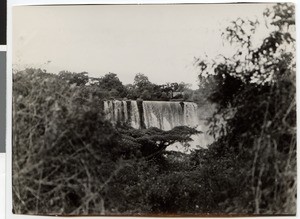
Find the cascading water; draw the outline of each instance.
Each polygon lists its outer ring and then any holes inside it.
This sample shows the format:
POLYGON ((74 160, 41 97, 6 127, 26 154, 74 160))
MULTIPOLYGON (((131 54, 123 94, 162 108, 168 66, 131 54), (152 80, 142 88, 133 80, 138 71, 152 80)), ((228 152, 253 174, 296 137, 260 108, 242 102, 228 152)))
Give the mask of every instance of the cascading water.
POLYGON ((142 101, 142 109, 140 112, 138 106, 137 101, 122 101, 114 100, 112 101, 104 101, 104 111, 106 118, 114 123, 120 122, 123 123, 128 123, 134 128, 143 128, 143 126, 146 128, 155 127, 159 128, 163 130, 169 130, 177 126, 186 126, 195 127, 198 125, 197 106, 195 103, 185 102, 178 102, 156 101, 142 101))
MULTIPOLYGON (((114 124, 118 123, 116 122, 126 123, 134 128, 138 129, 145 128, 156 127, 163 130, 170 130, 177 126, 187 126, 196 128, 200 131, 202 130, 201 123, 198 117, 197 110, 198 109, 197 104, 190 102, 183 102, 161 101, 134 101, 130 100, 126 101, 111 100, 109 101, 104 101, 104 111, 106 118, 114 124)), ((203 146, 204 141, 202 135, 196 135, 192 136, 193 142, 190 142, 191 146, 195 148, 200 142, 203 146)), ((175 146, 179 146, 176 143, 175 146)))
POLYGON ((111 121, 111 122, 115 124, 118 121, 124 121, 128 119, 128 115, 125 101, 104 101, 104 113, 106 117, 106 119, 111 121))
POLYGON ((110 101, 104 101, 104 110, 105 118, 115 124, 118 122, 125 123, 125 122, 130 124, 133 128, 140 128, 140 118, 138 109, 136 101, 126 101, 112 100, 110 101))
POLYGON ((136 128, 136 129, 140 128, 140 117, 138 108, 137 103, 136 101, 130 101, 131 108, 130 112, 131 114, 130 118, 129 122, 130 120, 131 127, 136 128))
POLYGON ((145 126, 147 128, 151 127, 155 127, 159 128, 163 130, 169 130, 177 126, 183 126, 183 125, 192 127, 196 127, 198 122, 197 111, 197 106, 195 103, 183 102, 172 102, 150 101, 143 101, 143 110, 145 126))

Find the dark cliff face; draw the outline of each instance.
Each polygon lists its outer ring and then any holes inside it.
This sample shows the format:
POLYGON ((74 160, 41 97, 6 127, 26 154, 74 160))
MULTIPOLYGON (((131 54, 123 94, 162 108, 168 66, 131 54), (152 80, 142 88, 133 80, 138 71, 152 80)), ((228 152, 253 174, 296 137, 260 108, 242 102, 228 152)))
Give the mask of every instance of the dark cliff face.
POLYGON ((184 102, 181 101, 180 103, 180 107, 181 105, 183 112, 184 110, 184 102))
POLYGON ((129 124, 133 121, 132 120, 131 117, 132 119, 132 114, 131 107, 132 109, 131 105, 131 101, 126 101, 126 104, 128 116, 128 122, 129 124))
POLYGON ((144 115, 143 102, 142 100, 138 100, 137 103, 138 109, 140 120, 140 128, 145 129, 146 127, 145 123, 144 122, 144 115))

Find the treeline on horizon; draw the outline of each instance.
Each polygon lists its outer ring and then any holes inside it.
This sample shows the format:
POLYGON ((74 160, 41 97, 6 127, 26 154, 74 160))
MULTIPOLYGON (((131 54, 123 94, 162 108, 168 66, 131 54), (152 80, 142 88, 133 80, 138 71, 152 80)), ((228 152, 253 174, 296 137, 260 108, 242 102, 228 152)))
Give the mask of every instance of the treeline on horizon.
POLYGON ((109 73, 101 77, 89 77, 88 72, 84 72, 78 73, 66 71, 62 71, 58 74, 61 79, 67 80, 71 84, 75 84, 78 86, 82 86, 86 85, 93 86, 97 86, 105 95, 109 99, 128 99, 135 100, 139 99, 144 100, 163 101, 176 100, 193 101, 197 101, 199 95, 198 90, 191 90, 191 85, 183 82, 174 82, 172 83, 168 82, 164 84, 156 84, 151 82, 146 75, 141 73, 137 73, 134 78, 134 82, 131 84, 127 84, 125 85, 121 82, 116 73, 109 73))
MULTIPOLYGON (((294 215, 296 211, 296 87, 295 41, 293 31, 295 24, 294 4, 284 3, 265 10, 264 15, 269 21, 270 33, 261 42, 259 46, 253 46, 252 37, 259 23, 254 21, 239 19, 232 22, 224 32, 227 40, 233 44, 233 48, 237 48, 234 56, 215 61, 198 59, 199 73, 199 95, 193 94, 195 98, 203 99, 216 106, 214 114, 207 118, 210 129, 207 133, 215 137, 215 141, 205 149, 198 149, 189 154, 165 150, 173 143, 180 142, 188 148, 193 134, 202 134, 193 128, 182 126, 166 131, 154 127, 147 129, 135 129, 125 124, 112 125, 110 121, 105 120, 100 105, 102 101, 108 98, 143 98, 133 95, 118 79, 115 74, 109 74, 94 83, 90 83, 85 73, 77 74, 63 72, 57 75, 48 73, 38 69, 29 69, 13 74, 13 139, 12 164, 13 212, 18 214, 59 215, 201 215, 209 214, 270 215, 294 215)), ((151 84, 150 88, 141 85, 137 95, 149 92, 152 96, 155 85, 151 84)))

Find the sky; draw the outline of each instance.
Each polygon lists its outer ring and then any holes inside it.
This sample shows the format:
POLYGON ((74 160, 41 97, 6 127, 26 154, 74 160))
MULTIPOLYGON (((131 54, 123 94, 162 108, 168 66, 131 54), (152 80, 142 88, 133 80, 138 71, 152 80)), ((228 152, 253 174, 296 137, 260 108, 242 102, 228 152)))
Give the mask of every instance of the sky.
MULTIPOLYGON (((161 84, 168 82, 183 82, 191 84, 193 89, 197 87, 197 77, 199 70, 195 65, 195 58, 206 57, 213 58, 220 54, 227 56, 233 54, 234 48, 224 41, 221 35, 230 22, 238 18, 257 19, 263 23, 263 12, 267 4, 190 4, 188 5, 120 5, 52 6, 16 6, 13 10, 13 67, 18 70, 28 67, 41 68, 53 73, 65 70, 76 72, 87 71, 91 77, 100 77, 110 72, 116 73, 124 84, 133 83, 134 76, 138 73, 142 73, 148 76, 149 80, 154 83, 161 84)), ((258 38, 263 38, 267 30, 263 24, 258 32, 258 38)))

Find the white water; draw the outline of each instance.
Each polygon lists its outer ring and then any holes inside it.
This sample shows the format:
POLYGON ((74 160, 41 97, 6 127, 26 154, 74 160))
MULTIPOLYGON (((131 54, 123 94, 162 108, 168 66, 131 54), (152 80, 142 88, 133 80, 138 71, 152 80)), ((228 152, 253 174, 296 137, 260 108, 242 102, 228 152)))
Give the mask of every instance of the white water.
MULTIPOLYGON (((198 108, 197 104, 189 102, 184 102, 158 101, 142 101, 142 115, 140 111, 139 113, 137 101, 123 101, 113 100, 111 101, 104 101, 104 111, 106 118, 114 124, 118 122, 127 123, 134 128, 138 129, 142 128, 142 122, 145 128, 156 127, 163 130, 170 130, 177 126, 187 126, 195 128, 200 131, 204 131, 203 123, 199 120, 197 112, 198 108), (143 117, 143 122, 141 119, 141 114, 143 117)), ((207 144, 207 136, 204 134, 200 134, 192 136, 193 141, 189 143, 191 144, 190 150, 198 147, 205 147, 207 144)), ((184 151, 185 149, 181 144, 177 143, 169 147, 169 150, 173 150, 184 151)))
POLYGON ((135 101, 130 101, 131 105, 131 115, 130 119, 131 123, 131 127, 136 128, 134 129, 139 129, 140 127, 140 117, 138 109, 137 102, 135 101))
POLYGON ((169 102, 149 101, 143 101, 144 120, 146 128, 155 127, 159 128, 163 130, 170 130, 176 126, 185 125, 184 122, 184 111, 181 106, 178 102, 169 102))
POLYGON ((197 127, 199 124, 199 119, 197 115, 197 106, 195 103, 187 102, 183 102, 182 105, 178 102, 173 102, 151 101, 143 101, 144 123, 145 121, 146 128, 152 127, 156 127, 165 130, 170 130, 177 126, 184 126, 197 127))

